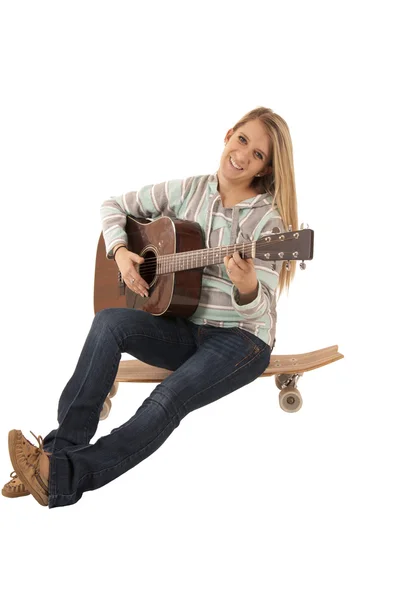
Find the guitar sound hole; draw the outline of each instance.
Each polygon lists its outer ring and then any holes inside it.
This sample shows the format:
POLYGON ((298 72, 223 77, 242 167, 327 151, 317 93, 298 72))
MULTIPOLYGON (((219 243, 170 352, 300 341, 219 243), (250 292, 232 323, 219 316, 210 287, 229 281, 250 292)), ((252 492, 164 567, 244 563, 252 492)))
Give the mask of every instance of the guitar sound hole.
POLYGON ((153 283, 156 275, 156 256, 154 252, 150 251, 146 251, 145 253, 141 255, 146 261, 139 266, 139 272, 142 278, 147 282, 149 286, 153 283))

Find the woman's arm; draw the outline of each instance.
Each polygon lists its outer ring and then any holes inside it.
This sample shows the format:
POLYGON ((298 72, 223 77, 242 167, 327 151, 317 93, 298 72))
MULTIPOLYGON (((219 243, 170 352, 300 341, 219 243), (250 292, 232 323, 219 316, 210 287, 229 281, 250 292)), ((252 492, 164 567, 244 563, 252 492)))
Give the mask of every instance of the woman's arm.
POLYGON ((138 192, 131 192, 118 196, 114 196, 102 203, 100 211, 103 234, 105 242, 107 259, 113 258, 113 254, 119 245, 127 245, 128 239, 125 230, 127 214, 137 218, 145 218, 152 219, 162 215, 175 217, 188 191, 185 185, 186 180, 173 180, 157 184, 144 186, 138 192))
MULTIPOLYGON (((274 270, 272 262, 265 261, 257 258, 253 260, 249 258, 238 265, 245 270, 249 270, 249 275, 233 281, 232 296, 232 305, 242 318, 255 318, 262 319, 269 311, 277 289, 279 281, 279 277, 283 262, 278 261, 274 270)), ((285 230, 283 223, 278 213, 269 218, 258 237, 260 239, 271 233, 274 228, 278 228, 281 232, 285 230)))

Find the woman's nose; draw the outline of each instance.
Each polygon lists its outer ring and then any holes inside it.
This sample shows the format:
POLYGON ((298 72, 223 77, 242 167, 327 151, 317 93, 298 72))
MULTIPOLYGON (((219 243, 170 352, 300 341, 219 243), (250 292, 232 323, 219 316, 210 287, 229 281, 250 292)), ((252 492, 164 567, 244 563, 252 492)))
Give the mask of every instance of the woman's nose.
POLYGON ((238 161, 242 164, 248 164, 249 160, 249 153, 246 149, 242 148, 240 149, 242 150, 237 151, 237 157, 238 161))

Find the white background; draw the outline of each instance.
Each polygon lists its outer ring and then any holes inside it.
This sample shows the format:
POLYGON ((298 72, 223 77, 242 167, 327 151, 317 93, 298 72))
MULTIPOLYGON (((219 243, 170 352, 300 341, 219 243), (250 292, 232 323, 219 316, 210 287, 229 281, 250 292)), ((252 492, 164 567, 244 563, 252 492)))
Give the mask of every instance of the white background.
MULTIPOLYGON (((0 472, 5 484, 12 469, 6 445, 9 428, 44 435, 55 426, 58 397, 72 373, 92 320, 95 253, 100 231, 99 207, 103 200, 146 184, 217 171, 225 133, 247 111, 264 104, 286 119, 292 136, 300 220, 315 230, 315 258, 304 273, 299 270, 288 297, 280 299, 276 353, 302 352, 337 344, 346 359, 305 375, 298 383, 305 402, 301 411, 291 415, 280 410, 274 380, 264 378, 187 416, 159 450, 128 473, 69 507, 47 510, 28 497, 15 500, 0 497, 3 585, 17 598, 135 597, 143 600, 312 599, 400 599, 400 496, 399 487, 401 395, 396 376, 400 327, 397 289, 399 276, 399 97, 396 92, 399 69, 395 2, 164 2, 34 2, 5 5, 1 12, 1 95, 2 395, 0 472)), ((121 384, 108 419, 100 423, 95 439, 129 419, 151 390, 152 384, 121 384)))

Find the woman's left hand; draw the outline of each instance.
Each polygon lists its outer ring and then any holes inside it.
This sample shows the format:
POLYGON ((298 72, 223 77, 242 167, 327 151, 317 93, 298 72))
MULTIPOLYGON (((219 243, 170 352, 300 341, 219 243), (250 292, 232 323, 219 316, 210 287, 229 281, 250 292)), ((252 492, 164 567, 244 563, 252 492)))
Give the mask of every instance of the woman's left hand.
POLYGON ((233 255, 224 257, 224 262, 229 278, 237 288, 241 295, 248 295, 257 290, 258 282, 252 258, 246 259, 242 259, 238 251, 236 251, 233 255))

